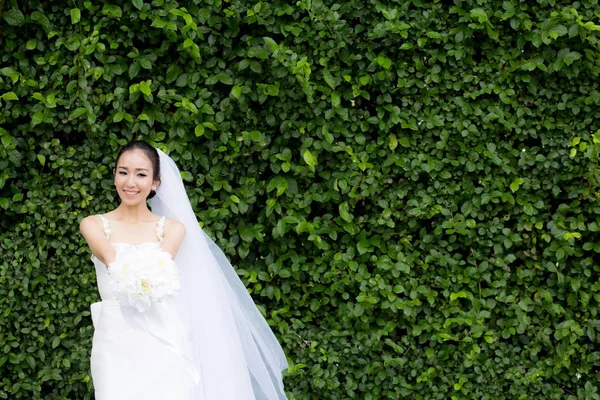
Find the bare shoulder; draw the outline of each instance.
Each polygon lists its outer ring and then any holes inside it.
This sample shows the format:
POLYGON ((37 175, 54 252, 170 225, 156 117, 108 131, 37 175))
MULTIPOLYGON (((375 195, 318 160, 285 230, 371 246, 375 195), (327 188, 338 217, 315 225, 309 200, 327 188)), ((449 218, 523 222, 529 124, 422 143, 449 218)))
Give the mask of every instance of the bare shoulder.
MULTIPOLYGON (((85 217, 80 221, 79 228, 80 232, 83 236, 90 247, 93 249, 97 248, 98 243, 105 239, 104 229, 102 221, 99 215, 92 215, 85 217)), ((101 254, 96 252, 95 254, 101 254)))
POLYGON ((184 224, 177 220, 169 217, 165 217, 165 223, 164 227, 165 235, 177 236, 184 237, 185 235, 185 228, 184 224))
POLYGON ((80 232, 84 234, 89 231, 92 230, 103 227, 102 226, 102 222, 99 216, 97 215, 90 215, 85 217, 80 221, 79 228, 80 232))

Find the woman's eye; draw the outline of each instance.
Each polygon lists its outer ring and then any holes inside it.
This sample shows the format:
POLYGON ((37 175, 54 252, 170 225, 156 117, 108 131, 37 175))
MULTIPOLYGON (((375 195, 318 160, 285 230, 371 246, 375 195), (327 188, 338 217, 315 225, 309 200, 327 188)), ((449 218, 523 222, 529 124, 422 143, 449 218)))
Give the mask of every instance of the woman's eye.
MULTIPOLYGON (((122 175, 126 175, 127 173, 123 171, 120 171, 119 174, 122 175)), ((139 177, 145 177, 148 175, 144 174, 138 174, 139 177)))

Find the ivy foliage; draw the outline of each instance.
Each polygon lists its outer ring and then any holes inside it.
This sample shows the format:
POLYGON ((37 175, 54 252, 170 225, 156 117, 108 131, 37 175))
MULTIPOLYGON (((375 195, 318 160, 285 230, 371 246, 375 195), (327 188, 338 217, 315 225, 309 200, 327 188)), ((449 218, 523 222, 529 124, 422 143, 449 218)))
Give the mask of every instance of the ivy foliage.
POLYGON ((290 399, 599 399, 600 223, 599 7, 596 1, 567 2, 551 0, 358 1, 126 0, 81 1, 3 0, 0 11, 0 399, 93 399, 89 365, 92 332, 89 304, 98 300, 90 254, 76 228, 82 218, 117 206, 110 170, 119 146, 134 138, 145 139, 169 152, 180 167, 200 223, 227 253, 282 343, 291 364, 284 380, 290 399))

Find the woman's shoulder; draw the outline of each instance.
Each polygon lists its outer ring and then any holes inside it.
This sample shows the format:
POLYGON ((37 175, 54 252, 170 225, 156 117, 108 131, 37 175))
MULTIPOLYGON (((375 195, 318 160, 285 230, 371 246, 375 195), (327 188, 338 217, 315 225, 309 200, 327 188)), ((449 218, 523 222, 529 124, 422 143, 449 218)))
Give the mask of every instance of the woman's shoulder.
POLYGON ((99 214, 92 214, 83 218, 80 222, 80 230, 82 227, 95 226, 101 226, 102 224, 101 215, 99 214))
POLYGON ((164 227, 165 233, 181 233, 185 236, 185 225, 178 220, 170 217, 165 216, 164 227))
POLYGON ((178 220, 177 219, 166 216, 164 216, 165 222, 165 227, 169 226, 172 227, 174 226, 179 227, 184 227, 183 223, 182 223, 178 220))
POLYGON ((102 221, 99 214, 93 214, 85 217, 80 221, 79 228, 80 232, 89 244, 95 242, 105 235, 105 229, 102 221))

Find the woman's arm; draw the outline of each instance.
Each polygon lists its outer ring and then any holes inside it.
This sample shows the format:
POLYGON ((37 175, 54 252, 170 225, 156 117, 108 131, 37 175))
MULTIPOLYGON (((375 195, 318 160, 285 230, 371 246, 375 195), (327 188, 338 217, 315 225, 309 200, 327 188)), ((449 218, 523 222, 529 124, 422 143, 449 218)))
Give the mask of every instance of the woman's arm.
POLYGON ((180 222, 174 219, 166 218, 165 223, 163 234, 163 240, 161 245, 161 249, 171 254, 174 259, 184 238, 186 233, 184 225, 180 222))
POLYGON ((79 227, 80 231, 86 240, 88 245, 95 256, 102 261, 107 268, 109 264, 115 261, 116 257, 116 251, 107 239, 103 230, 102 222, 98 216, 91 215, 82 219, 79 227))

